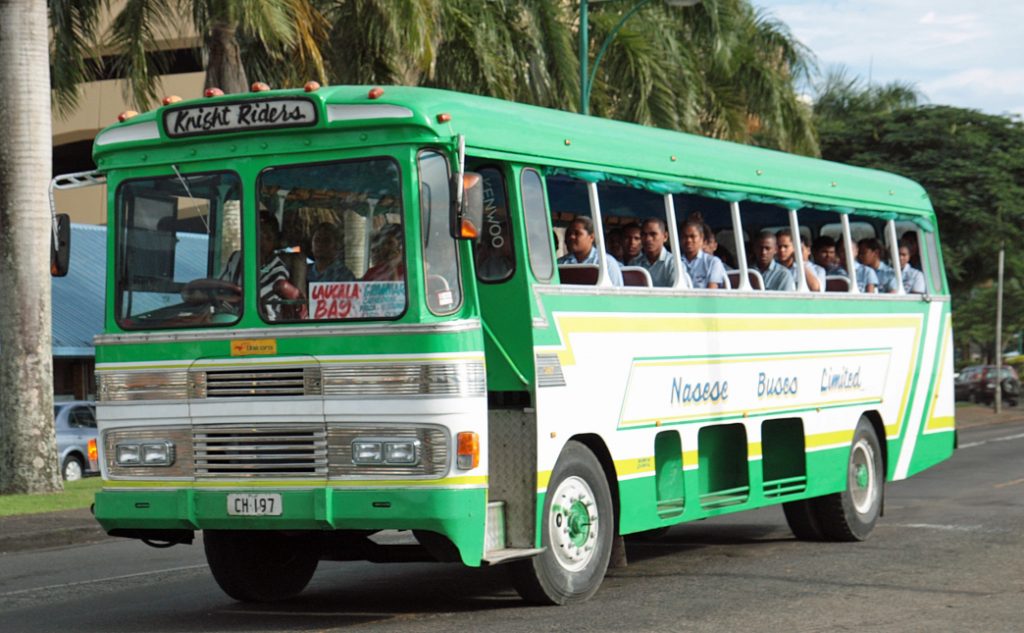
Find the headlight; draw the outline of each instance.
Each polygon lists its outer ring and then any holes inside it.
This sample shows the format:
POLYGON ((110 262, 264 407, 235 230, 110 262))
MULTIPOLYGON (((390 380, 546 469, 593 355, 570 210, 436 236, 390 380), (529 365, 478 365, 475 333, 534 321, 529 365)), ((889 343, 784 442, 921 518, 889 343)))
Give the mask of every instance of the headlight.
POLYGON ((358 438, 352 442, 352 462, 357 465, 415 465, 419 463, 420 453, 420 440, 412 439, 358 438))
POLYGON ((132 442, 118 443, 115 448, 116 462, 117 466, 169 466, 174 463, 175 453, 173 443, 166 441, 140 443, 132 442))
POLYGON ((140 444, 118 444, 115 449, 117 466, 134 466, 140 464, 140 444))

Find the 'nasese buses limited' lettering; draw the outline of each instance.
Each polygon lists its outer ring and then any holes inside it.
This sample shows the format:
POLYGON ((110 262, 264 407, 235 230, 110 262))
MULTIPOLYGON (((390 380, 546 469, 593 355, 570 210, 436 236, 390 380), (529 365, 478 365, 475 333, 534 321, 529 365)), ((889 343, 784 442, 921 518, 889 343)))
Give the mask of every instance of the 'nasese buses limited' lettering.
POLYGON ((728 398, 728 380, 718 381, 686 383, 681 377, 673 378, 670 402, 672 404, 691 404, 725 402, 728 398))
POLYGON ((854 371, 844 366, 837 370, 831 367, 824 368, 822 374, 820 389, 821 393, 840 391, 859 390, 862 388, 860 376, 861 368, 858 366, 854 371))
POLYGON ((769 377, 763 372, 759 372, 758 377, 757 398, 781 396, 798 395, 798 380, 796 376, 788 377, 769 377))

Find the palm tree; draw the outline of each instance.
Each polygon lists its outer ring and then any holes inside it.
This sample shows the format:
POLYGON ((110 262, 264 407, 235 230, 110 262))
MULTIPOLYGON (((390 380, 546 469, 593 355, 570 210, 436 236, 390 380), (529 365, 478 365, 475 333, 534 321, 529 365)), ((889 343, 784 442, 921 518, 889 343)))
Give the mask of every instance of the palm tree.
POLYGON ((51 163, 51 134, 46 3, 42 0, 6 0, 0 3, 0 83, 19 89, 0 91, 0 129, 5 130, 5 140, 0 145, 0 252, 4 272, 0 277, 0 295, 6 298, 0 314, 0 452, 0 494, 50 492, 60 490, 53 417, 50 281, 48 260, 50 227, 47 192, 51 163))
POLYGON ((257 70, 262 78, 281 83, 299 83, 308 79, 324 80, 325 72, 320 47, 328 25, 311 0, 127 0, 116 15, 109 31, 101 37, 97 34, 99 10, 107 5, 106 0, 50 0, 50 21, 54 32, 52 57, 58 110, 63 113, 72 110, 77 103, 77 86, 94 75, 95 44, 99 42, 115 51, 115 71, 127 79, 127 95, 135 106, 143 108, 157 99, 156 82, 164 70, 161 57, 150 54, 157 48, 157 34, 186 18, 202 37, 201 47, 206 71, 205 88, 217 87, 231 94, 249 90, 247 71, 257 70))

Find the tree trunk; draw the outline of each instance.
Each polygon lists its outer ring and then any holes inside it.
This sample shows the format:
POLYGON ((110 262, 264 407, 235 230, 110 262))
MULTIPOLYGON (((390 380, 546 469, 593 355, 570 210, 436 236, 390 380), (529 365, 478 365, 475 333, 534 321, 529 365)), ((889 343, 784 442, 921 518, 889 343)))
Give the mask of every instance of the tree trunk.
POLYGON ((208 56, 204 88, 218 87, 226 93, 240 93, 247 92, 250 88, 242 62, 239 45, 236 36, 236 25, 225 22, 214 22, 205 36, 205 40, 208 56))
POLYGON ((51 283, 49 267, 51 225, 47 192, 52 166, 52 144, 49 78, 47 0, 0 0, 0 85, 9 88, 0 91, 0 128, 6 136, 0 144, 0 297, 4 298, 0 314, 0 493, 30 493, 60 491, 61 487, 54 428, 51 332, 51 283))

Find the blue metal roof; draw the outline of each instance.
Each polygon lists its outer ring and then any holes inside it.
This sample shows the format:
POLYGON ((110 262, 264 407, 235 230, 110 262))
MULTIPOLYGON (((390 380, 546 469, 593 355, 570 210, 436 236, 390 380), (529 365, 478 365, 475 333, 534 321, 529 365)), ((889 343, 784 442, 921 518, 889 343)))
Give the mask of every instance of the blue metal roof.
POLYGON ((103 330, 106 269, 106 243, 107 231, 105 226, 72 224, 70 269, 66 277, 52 279, 52 348, 54 357, 95 357, 93 338, 103 330))

